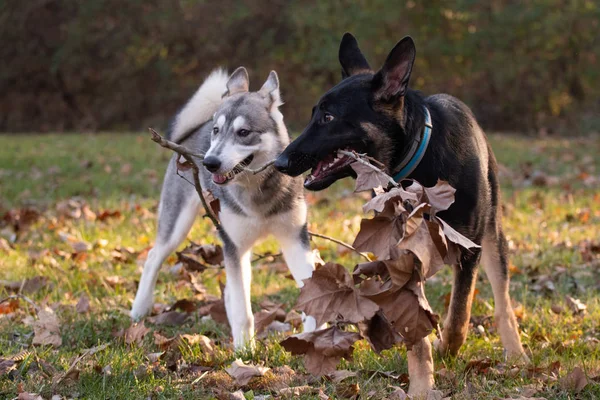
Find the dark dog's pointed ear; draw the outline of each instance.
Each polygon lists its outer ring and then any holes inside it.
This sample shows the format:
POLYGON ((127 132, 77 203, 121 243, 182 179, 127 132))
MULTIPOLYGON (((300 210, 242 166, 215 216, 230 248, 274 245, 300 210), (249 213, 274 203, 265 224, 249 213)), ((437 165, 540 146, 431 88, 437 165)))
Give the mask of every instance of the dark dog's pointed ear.
POLYGON ((375 98, 390 101, 405 95, 407 90, 410 77, 416 53, 414 42, 412 38, 408 36, 399 41, 389 54, 381 70, 375 76, 373 82, 374 82, 375 98))
POLYGON ((228 80, 226 85, 227 91, 223 95, 223 97, 235 94, 236 93, 248 92, 249 88, 249 78, 247 70, 243 67, 239 67, 232 73, 228 80))
POLYGON ((361 73, 365 73, 372 72, 368 63, 358 46, 358 42, 353 35, 349 33, 345 33, 340 44, 339 53, 339 59, 342 69, 342 79, 361 73))

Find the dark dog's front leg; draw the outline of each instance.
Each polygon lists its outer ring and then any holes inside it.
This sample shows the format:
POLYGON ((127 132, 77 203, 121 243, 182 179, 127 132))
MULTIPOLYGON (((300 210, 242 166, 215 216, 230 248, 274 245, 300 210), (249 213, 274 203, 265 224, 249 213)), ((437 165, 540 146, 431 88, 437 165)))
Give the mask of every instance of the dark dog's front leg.
POLYGON ((477 267, 480 257, 481 251, 477 249, 461 256, 461 265, 454 265, 454 281, 448 313, 444 323, 441 342, 437 343, 436 348, 442 354, 447 354, 456 355, 462 345, 465 341, 467 336, 477 273, 477 267))

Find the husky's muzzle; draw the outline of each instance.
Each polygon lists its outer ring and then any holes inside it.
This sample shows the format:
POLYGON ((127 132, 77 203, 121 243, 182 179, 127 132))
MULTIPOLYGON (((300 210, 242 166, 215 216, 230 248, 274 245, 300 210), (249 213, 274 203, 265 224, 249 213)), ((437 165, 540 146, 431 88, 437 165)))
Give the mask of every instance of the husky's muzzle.
POLYGON ((225 184, 234 179, 236 175, 244 171, 247 166, 253 161, 253 156, 252 154, 247 157, 241 162, 237 164, 234 168, 224 173, 217 173, 221 167, 221 161, 217 157, 213 156, 206 157, 203 161, 203 164, 208 171, 212 173, 212 178, 214 183, 220 185, 225 184))

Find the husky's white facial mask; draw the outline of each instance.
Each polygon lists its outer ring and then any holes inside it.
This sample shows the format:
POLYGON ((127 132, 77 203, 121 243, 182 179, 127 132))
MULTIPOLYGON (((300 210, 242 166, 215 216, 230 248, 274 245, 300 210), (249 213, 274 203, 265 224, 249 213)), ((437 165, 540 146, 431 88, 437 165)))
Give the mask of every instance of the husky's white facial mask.
POLYGON ((236 176, 250 173, 246 169, 260 166, 276 157, 279 149, 288 142, 288 136, 283 123, 283 118, 278 108, 281 103, 279 88, 279 81, 276 73, 272 71, 261 89, 256 92, 248 92, 249 83, 247 71, 242 66, 232 74, 227 84, 227 89, 223 102, 213 117, 213 127, 210 147, 205 156, 203 164, 212 174, 213 182, 220 185, 226 184, 234 180, 236 176))

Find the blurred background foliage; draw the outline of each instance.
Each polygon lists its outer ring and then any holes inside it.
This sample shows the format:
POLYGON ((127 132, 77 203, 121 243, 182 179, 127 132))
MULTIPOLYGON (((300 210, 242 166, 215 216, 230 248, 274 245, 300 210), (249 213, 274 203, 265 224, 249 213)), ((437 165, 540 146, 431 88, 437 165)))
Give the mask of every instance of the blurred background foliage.
POLYGON ((405 35, 411 35, 417 43, 417 59, 410 85, 427 94, 445 92, 457 96, 471 106, 486 129, 526 132, 586 133, 600 130, 600 3, 596 0, 511 0, 405 1, 367 0, 352 1, 230 0, 0 0, 0 132, 96 130, 139 130, 149 126, 162 127, 191 94, 209 71, 220 64, 232 70, 242 64, 249 69, 253 88, 258 88, 272 68, 279 73, 285 102, 284 111, 288 124, 296 131, 308 122, 311 107, 322 93, 341 79, 337 55, 339 41, 345 30, 354 33, 375 70, 379 67, 394 44, 405 35))

